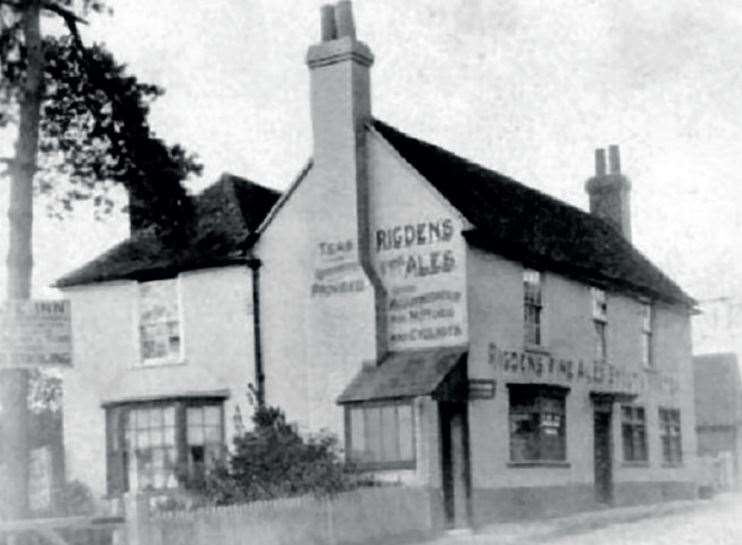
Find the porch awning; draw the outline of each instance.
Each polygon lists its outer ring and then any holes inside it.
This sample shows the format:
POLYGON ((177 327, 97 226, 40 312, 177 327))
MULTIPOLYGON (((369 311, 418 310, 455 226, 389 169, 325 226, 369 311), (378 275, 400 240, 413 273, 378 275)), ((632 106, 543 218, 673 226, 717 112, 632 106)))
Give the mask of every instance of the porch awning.
POLYGON ((448 347, 393 352, 387 355, 378 365, 365 367, 358 373, 337 400, 338 404, 387 399, 409 398, 426 395, 432 395, 438 399, 465 399, 466 385, 466 356, 469 348, 465 346, 448 347))

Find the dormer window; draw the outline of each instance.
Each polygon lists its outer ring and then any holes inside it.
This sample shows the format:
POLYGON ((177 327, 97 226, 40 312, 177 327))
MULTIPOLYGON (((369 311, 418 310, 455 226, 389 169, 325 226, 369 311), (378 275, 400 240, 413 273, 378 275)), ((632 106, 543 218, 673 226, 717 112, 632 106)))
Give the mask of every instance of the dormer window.
POLYGON ((179 308, 178 285, 177 278, 144 282, 139 283, 139 327, 140 365, 153 365, 179 362, 182 358, 181 350, 182 346, 179 308))
POLYGON ((652 305, 649 303, 641 303, 641 319, 642 323, 641 336, 642 364, 646 367, 653 367, 654 364, 652 356, 652 331, 653 313, 652 305))
POLYGON ((597 288, 591 288, 592 312, 594 331, 594 353, 595 361, 600 362, 605 362, 607 358, 607 340, 606 336, 607 322, 607 300, 605 291, 597 288))
POLYGON ((524 341, 526 345, 541 345, 542 341, 541 321, 542 299, 542 278, 540 272, 530 269, 525 269, 523 278, 524 288, 524 341))

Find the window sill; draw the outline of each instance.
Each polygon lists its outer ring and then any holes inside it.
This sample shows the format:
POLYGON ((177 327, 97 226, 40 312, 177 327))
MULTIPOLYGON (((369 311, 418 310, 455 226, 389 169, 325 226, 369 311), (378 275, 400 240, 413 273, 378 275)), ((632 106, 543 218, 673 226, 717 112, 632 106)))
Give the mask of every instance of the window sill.
POLYGON ((145 369, 158 367, 179 366, 187 364, 185 358, 169 359, 171 358, 163 358, 161 359, 141 360, 130 367, 133 369, 145 369))
POLYGON ((571 468, 571 463, 567 461, 551 460, 537 460, 527 461, 511 461, 507 463, 507 466, 513 468, 545 467, 558 468, 571 468))
POLYGON ((399 470, 411 469, 412 470, 416 469, 416 461, 392 462, 356 462, 350 461, 351 466, 356 470, 360 472, 367 472, 399 470))
POLYGON ((526 343, 524 346, 524 351, 530 353, 535 353, 545 355, 550 355, 550 350, 546 347, 542 345, 526 343))
POLYGON ((659 372, 657 368, 655 366, 643 365, 642 366, 644 371, 648 373, 656 374, 659 372))
POLYGON ((635 461, 626 461, 622 462, 621 467, 628 468, 649 468, 650 464, 648 460, 642 461, 637 460, 635 461))
POLYGON ((683 462, 663 462, 661 466, 663 468, 680 468, 684 467, 684 466, 683 462))

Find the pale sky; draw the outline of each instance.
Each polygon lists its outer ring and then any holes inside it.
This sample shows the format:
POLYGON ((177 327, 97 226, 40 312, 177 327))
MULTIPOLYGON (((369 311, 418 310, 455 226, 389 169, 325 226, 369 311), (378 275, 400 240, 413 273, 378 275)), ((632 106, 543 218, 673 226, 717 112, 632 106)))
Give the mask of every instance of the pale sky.
MULTIPOLYGON (((583 182, 593 173, 593 148, 620 144, 623 170, 632 179, 632 215, 634 243, 696 298, 742 295, 742 218, 742 178, 736 163, 742 152, 742 4, 734 1, 567 0, 563 1, 469 0, 354 0, 357 35, 370 46, 377 59, 372 70, 373 115, 415 136, 442 146, 584 209, 588 205, 583 182)), ((284 190, 311 154, 306 50, 319 36, 319 0, 118 0, 113 17, 93 18, 85 40, 101 40, 143 80, 162 85, 168 93, 154 105, 151 121, 158 134, 197 153, 205 166, 204 177, 188 184, 196 192, 226 171, 284 190)), ((120 215, 102 223, 92 221, 90 211, 83 208, 66 223, 45 219, 41 205, 35 223, 36 297, 54 294, 43 287, 127 235, 126 220, 120 215)), ((0 184, 0 209, 7 209, 7 183, 0 184)), ((0 235, 0 253, 6 253, 7 238, 0 235)), ((0 229, 7 230, 4 213, 0 229)))

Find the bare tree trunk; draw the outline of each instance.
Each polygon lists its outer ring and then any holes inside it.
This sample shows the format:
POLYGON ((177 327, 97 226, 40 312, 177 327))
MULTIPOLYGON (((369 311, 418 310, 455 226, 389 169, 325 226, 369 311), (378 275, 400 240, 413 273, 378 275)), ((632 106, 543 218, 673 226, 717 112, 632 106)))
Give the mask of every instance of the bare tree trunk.
MULTIPOLYGON (((32 257, 33 189, 33 179, 37 166, 40 111, 43 88, 44 59, 40 29, 40 0, 28 0, 23 7, 23 28, 28 64, 20 101, 19 131, 11 173, 10 204, 8 214, 10 231, 7 261, 7 298, 9 302, 30 298, 33 261, 32 257)), ((2 442, 5 447, 7 477, 6 490, 10 503, 7 514, 8 518, 24 518, 28 512, 28 434, 29 414, 27 401, 29 372, 25 369, 16 368, 3 370, 0 383, 3 411, 2 442)))

